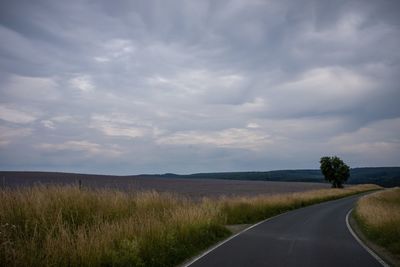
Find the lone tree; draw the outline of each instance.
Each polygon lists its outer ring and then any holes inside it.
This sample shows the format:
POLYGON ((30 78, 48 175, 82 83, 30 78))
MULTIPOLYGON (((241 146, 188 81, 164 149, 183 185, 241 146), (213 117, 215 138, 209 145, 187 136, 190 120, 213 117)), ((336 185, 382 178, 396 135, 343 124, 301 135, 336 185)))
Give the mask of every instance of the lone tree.
POLYGON ((349 166, 344 163, 339 157, 335 156, 331 157, 322 157, 320 160, 320 168, 322 173, 325 177, 325 181, 326 180, 332 183, 332 188, 343 188, 343 182, 347 181, 350 175, 350 170, 349 166))

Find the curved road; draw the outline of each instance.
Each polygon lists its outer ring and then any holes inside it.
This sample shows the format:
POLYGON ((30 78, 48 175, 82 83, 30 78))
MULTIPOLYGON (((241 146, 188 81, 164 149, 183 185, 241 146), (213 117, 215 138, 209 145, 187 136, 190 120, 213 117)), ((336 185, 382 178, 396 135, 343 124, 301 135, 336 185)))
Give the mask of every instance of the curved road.
POLYGON ((256 267, 261 266, 325 266, 358 266, 369 267, 382 265, 374 258, 356 241, 347 228, 346 223, 346 215, 360 196, 352 196, 303 208, 286 213, 260 224, 244 232, 218 247, 189 265, 190 267, 233 266, 243 267, 248 266, 256 267))

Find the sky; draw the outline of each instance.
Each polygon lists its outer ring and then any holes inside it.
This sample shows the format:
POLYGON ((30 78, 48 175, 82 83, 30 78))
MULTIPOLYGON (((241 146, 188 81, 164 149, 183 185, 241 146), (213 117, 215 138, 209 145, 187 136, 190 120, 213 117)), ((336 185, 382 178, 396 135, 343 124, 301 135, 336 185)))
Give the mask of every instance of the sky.
POLYGON ((114 174, 219 172, 224 171, 263 171, 281 169, 319 168, 319 157, 338 155, 351 167, 374 166, 400 166, 400 0, 346 0, 322 1, 314 0, 157 1, 147 0, 97 1, 0 0, 0 170, 35 170, 114 174))

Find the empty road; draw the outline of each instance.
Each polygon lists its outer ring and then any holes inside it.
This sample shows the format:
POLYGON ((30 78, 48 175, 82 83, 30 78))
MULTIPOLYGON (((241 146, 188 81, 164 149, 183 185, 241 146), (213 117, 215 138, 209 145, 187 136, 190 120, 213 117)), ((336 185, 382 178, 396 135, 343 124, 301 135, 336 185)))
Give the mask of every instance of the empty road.
POLYGON ((292 211, 262 223, 235 237, 199 259, 188 266, 192 267, 229 266, 254 266, 305 266, 309 267, 316 266, 350 266, 377 267, 382 265, 363 248, 353 237, 346 226, 346 214, 353 207, 359 195, 315 205, 292 211))

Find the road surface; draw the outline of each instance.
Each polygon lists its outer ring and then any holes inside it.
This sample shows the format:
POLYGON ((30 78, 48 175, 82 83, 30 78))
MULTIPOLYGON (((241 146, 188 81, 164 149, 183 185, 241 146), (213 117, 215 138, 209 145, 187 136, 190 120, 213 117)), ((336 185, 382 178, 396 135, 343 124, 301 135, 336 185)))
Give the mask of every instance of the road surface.
POLYGON ((188 266, 193 267, 208 267, 215 266, 222 267, 227 266, 231 267, 236 266, 240 267, 251 266, 255 267, 262 266, 321 266, 325 267, 332 266, 357 266, 370 267, 382 265, 361 246, 350 233, 346 225, 346 214, 353 207, 359 195, 307 207, 289 212, 262 223, 244 232, 218 247, 188 266))

